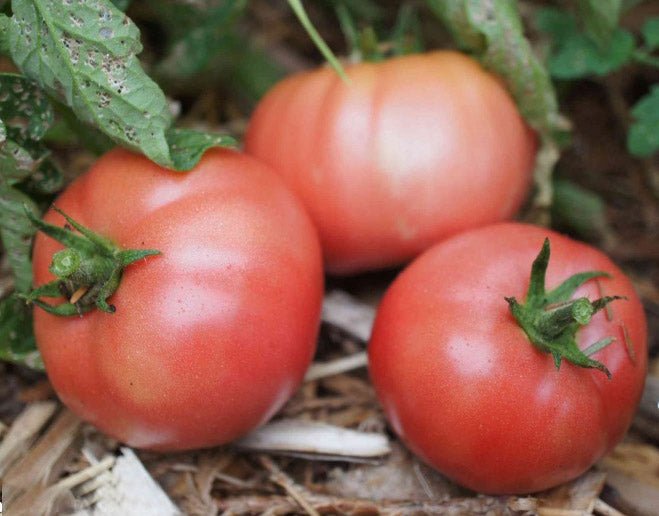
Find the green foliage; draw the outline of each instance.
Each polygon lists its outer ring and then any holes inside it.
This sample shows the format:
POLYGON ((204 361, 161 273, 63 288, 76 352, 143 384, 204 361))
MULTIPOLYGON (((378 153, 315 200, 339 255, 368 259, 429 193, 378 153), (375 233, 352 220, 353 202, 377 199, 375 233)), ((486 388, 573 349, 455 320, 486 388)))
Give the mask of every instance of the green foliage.
POLYGON ((628 136, 628 148, 633 155, 640 157, 649 157, 659 150, 659 85, 654 85, 651 92, 636 103, 632 110, 632 115, 635 121, 630 128, 628 136))
POLYGON ((605 48, 609 45, 618 25, 622 4, 621 0, 578 0, 577 7, 580 19, 583 20, 585 31, 601 48, 605 48))
POLYGON ((0 142, 0 237, 7 254, 8 260, 14 274, 15 287, 18 292, 27 292, 31 286, 30 244, 34 231, 24 212, 24 205, 30 206, 36 213, 36 207, 32 200, 16 187, 25 181, 30 179, 33 189, 41 191, 50 188, 58 188, 61 184, 61 176, 49 158, 49 150, 39 142, 53 122, 53 112, 51 104, 34 82, 23 77, 12 74, 0 74, 0 118, 2 125, 0 142))
POLYGON ((243 0, 232 0, 219 3, 185 3, 174 1, 150 0, 144 4, 149 8, 149 15, 158 22, 168 37, 166 54, 154 67, 154 74, 162 83, 174 89, 188 87, 203 73, 206 81, 220 78, 236 96, 254 104, 272 85, 283 77, 285 72, 256 42, 245 35, 238 24, 247 3, 243 0))
POLYGON ((31 141, 40 140, 51 126, 54 118, 52 106, 36 83, 18 75, 5 73, 0 75, 0 116, 7 128, 7 136, 21 145, 31 141))
POLYGON ((175 78, 189 77, 204 70, 209 64, 227 46, 227 39, 234 23, 243 12, 246 5, 246 0, 228 0, 214 4, 184 4, 171 1, 149 0, 153 13, 166 29, 172 40, 166 55, 158 65, 157 73, 162 76, 175 78))
POLYGON ((100 128, 115 141, 132 149, 143 152, 154 161, 166 165, 170 164, 169 151, 164 133, 172 121, 165 97, 160 89, 143 71, 136 57, 141 48, 138 28, 108 0, 57 2, 48 2, 44 0, 14 0, 12 22, 9 33, 11 57, 24 74, 38 82, 46 92, 72 108, 78 118, 100 128))
POLYGON ((224 147, 236 145, 236 141, 231 137, 224 135, 212 135, 188 129, 170 129, 166 135, 169 144, 172 152, 172 159, 175 170, 188 170, 196 164, 206 150, 212 147, 220 146, 224 147))
POLYGON ((540 30, 549 34, 552 39, 552 47, 548 62, 548 67, 552 76, 559 79, 574 79, 594 75, 602 76, 614 71, 630 61, 633 55, 635 44, 633 35, 627 31, 617 27, 612 30, 607 44, 602 40, 598 42, 580 29, 576 18, 572 13, 552 8, 545 8, 538 12, 536 22, 540 30))
POLYGON ((569 229, 582 238, 592 240, 605 237, 610 231, 607 220, 605 203, 598 195, 567 180, 556 180, 554 184, 552 210, 552 223, 559 227, 569 229))
POLYGON ((43 370, 44 366, 36 347, 32 330, 32 319, 31 312, 23 301, 13 296, 0 300, 0 360, 21 363, 35 369, 43 370))
MULTIPOLYGON (((142 49, 139 31, 135 24, 109 0, 70 0, 66 2, 55 2, 47 0, 13 0, 13 15, 8 26, 9 51, 13 60, 25 75, 35 80, 46 93, 71 108, 77 119, 99 129, 116 143, 142 153, 164 167, 175 168, 180 161, 171 155, 166 134, 173 121, 166 98, 158 85, 149 78, 142 68, 136 56, 142 49)), ((125 7, 126 2, 119 2, 119 7, 125 7)))
POLYGON ((10 18, 3 14, 0 14, 0 54, 7 55, 9 52, 9 48, 8 31, 10 23, 10 18))
POLYGON ((404 55, 414 53, 422 52, 424 48, 421 35, 421 26, 418 14, 414 7, 410 4, 405 3, 399 9, 394 28, 390 38, 393 46, 393 55, 404 55))
POLYGON ((645 45, 648 51, 653 51, 659 49, 659 17, 647 19, 642 28, 642 33, 644 40, 645 45))
POLYGON ((288 0, 289 5, 297 17, 300 23, 314 43, 325 59, 330 65, 344 81, 349 81, 343 67, 332 51, 327 45, 312 23, 301 1, 299 0, 288 0))
POLYGON ((34 213, 38 211, 31 199, 18 190, 4 185, 0 185, 0 212, 3 216, 0 225, 0 237, 9 263, 13 272, 15 289, 19 292, 26 292, 31 288, 32 280, 32 272, 30 258, 31 240, 34 233, 34 229, 25 215, 23 206, 29 206, 34 213))
POLYGON ((127 9, 131 2, 131 0, 112 0, 112 2, 115 6, 118 9, 124 11, 127 9))
MULTIPOLYGON (((538 28, 550 35, 552 44, 548 60, 548 67, 552 76, 558 79, 571 80, 592 76, 604 76, 619 70, 624 66, 634 61, 659 68, 659 57, 652 54, 659 48, 659 17, 647 19, 641 30, 643 45, 637 47, 637 43, 633 35, 617 25, 620 13, 626 6, 619 1, 589 1, 582 0, 578 5, 583 27, 579 25, 577 17, 573 13, 553 8, 546 8, 538 11, 536 21, 538 28)), ((649 94, 639 100, 632 110, 634 121, 630 128, 627 140, 629 152, 638 157, 648 157, 659 150, 659 87, 655 86, 649 94)))

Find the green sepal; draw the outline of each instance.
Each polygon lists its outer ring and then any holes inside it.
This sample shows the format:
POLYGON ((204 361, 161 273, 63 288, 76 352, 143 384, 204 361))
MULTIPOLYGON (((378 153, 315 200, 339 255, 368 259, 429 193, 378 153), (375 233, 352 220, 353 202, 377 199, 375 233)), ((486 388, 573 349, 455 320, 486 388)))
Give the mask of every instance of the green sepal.
POLYGON ((574 274, 551 291, 546 292, 546 273, 550 257, 550 246, 549 239, 545 239, 541 250, 532 265, 529 286, 524 304, 520 304, 514 297, 506 297, 511 313, 536 348, 551 355, 558 370, 563 359, 581 367, 598 369, 611 378, 611 373, 605 365, 588 357, 614 341, 610 336, 591 345, 583 351, 579 349, 576 340, 577 330, 590 323, 592 316, 614 300, 623 299, 619 296, 606 296, 592 301, 585 297, 571 298, 577 289, 589 280, 599 277, 609 277, 609 274, 601 271, 590 271, 574 274))
POLYGON ((26 295, 22 296, 28 303, 32 303, 50 313, 61 316, 81 315, 95 308, 107 313, 115 313, 115 307, 107 301, 120 285, 123 269, 134 262, 161 253, 152 249, 136 249, 122 250, 112 242, 82 225, 57 208, 52 208, 65 218, 68 226, 60 227, 47 223, 37 217, 26 208, 27 216, 40 231, 64 245, 65 249, 55 253, 49 269, 58 279, 36 288, 26 295), (51 305, 42 300, 43 297, 50 298, 65 297, 68 301, 57 305, 51 305))

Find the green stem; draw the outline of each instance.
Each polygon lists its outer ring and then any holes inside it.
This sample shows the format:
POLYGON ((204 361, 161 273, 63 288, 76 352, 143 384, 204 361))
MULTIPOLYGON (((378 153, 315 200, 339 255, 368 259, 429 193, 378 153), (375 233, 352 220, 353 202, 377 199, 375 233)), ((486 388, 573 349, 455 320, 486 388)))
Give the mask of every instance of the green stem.
POLYGON ((349 83, 349 79, 343 67, 332 51, 320 35, 309 18, 301 0, 288 0, 289 5, 297 17, 303 27, 325 59, 341 78, 344 82, 349 83))
POLYGON ((548 309, 540 314, 537 321, 537 328, 541 333, 549 338, 555 338, 565 331, 568 326, 576 322, 581 325, 585 325, 589 323, 596 310, 587 298, 579 298, 577 299, 548 309))

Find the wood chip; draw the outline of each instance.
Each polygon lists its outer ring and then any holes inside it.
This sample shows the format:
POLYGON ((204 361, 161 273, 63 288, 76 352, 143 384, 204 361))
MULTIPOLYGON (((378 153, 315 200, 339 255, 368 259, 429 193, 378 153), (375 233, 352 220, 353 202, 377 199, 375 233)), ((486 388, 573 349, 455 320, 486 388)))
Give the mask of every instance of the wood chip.
POLYGON ((642 443, 621 443, 609 454, 600 461, 599 466, 604 470, 610 472, 615 471, 637 479, 643 482, 653 486, 659 490, 659 449, 651 445, 642 443))
POLYGON ((590 471, 570 482, 561 485, 544 493, 541 498, 540 505, 538 512, 541 516, 550 516, 562 514, 588 514, 592 513, 594 506, 604 487, 606 480, 606 473, 599 471, 590 471))
MULTIPOLYGON (((132 449, 123 446, 120 456, 116 460, 107 481, 95 489, 94 506, 86 514, 93 516, 174 516, 181 513, 161 488, 150 475, 132 449)), ((81 516, 86 513, 77 513, 81 516)))
POLYGON ((7 472, 3 479, 3 499, 6 507, 10 507, 12 501, 22 494, 36 487, 45 488, 49 480, 59 474, 57 466, 59 461, 66 453, 77 437, 82 422, 74 414, 67 410, 63 410, 52 425, 35 446, 31 448, 24 458, 12 466, 7 472))
POLYGON ((641 514, 656 514, 659 506, 659 450, 655 447, 648 444, 638 443, 621 443, 608 455, 599 462, 598 466, 607 473, 607 483, 615 492, 615 496, 619 498, 626 511, 641 514))
POLYGON ((68 476, 56 483, 46 488, 39 486, 35 486, 31 490, 24 493, 11 504, 11 513, 14 515, 32 516, 36 514, 47 514, 60 513, 57 509, 58 501, 65 499, 70 500, 67 505, 74 505, 73 496, 71 490, 77 486, 96 478, 101 474, 108 470, 115 462, 114 457, 108 457, 102 461, 76 473, 68 476))
POLYGON ((301 486, 299 486, 287 475, 268 457, 264 455, 259 458, 261 463, 270 473, 270 477, 272 481, 282 487, 309 516, 320 516, 319 512, 317 511, 307 499, 305 491, 301 486))
POLYGON ((369 340, 375 316, 375 308, 358 300, 344 291, 334 290, 327 293, 324 299, 322 311, 322 317, 323 321, 333 325, 365 342, 369 340))
POLYGON ((236 447, 252 451, 262 451, 293 454, 303 454, 310 457, 315 456, 319 459, 332 459, 345 460, 350 457, 359 458, 371 458, 383 456, 391 452, 387 437, 381 434, 356 431, 319 422, 303 420, 284 419, 270 423, 261 427, 235 443, 236 447))
POLYGON ((338 359, 323 363, 313 363, 305 375, 305 381, 312 381, 366 367, 368 362, 367 352, 360 352, 338 359))
POLYGON ((388 501, 409 501, 413 500, 435 502, 448 499, 459 494, 459 490, 453 484, 440 474, 426 465, 422 465, 408 450, 398 443, 393 442, 391 446, 392 450, 391 454, 377 464, 369 465, 358 464, 347 468, 339 466, 330 470, 327 475, 327 480, 323 485, 323 491, 339 498, 362 499, 379 502, 388 501))
POLYGON ((5 437, 0 445, 0 478, 2 478, 8 467, 16 460, 27 451, 36 438, 38 434, 53 415, 57 407, 57 403, 53 402, 39 402, 28 405, 16 419, 10 428, 5 437))

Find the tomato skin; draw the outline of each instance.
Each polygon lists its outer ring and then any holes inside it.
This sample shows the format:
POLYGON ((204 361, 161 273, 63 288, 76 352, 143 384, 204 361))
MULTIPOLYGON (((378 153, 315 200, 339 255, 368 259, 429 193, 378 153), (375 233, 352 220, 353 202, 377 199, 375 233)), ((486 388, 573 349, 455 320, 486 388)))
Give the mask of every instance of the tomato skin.
POLYGON ((517 211, 528 192, 536 148, 536 137, 524 123, 514 103, 498 79, 467 56, 450 50, 390 59, 380 63, 362 63, 347 67, 350 84, 345 84, 332 69, 324 68, 292 76, 279 83, 262 99, 252 116, 245 139, 245 150, 271 165, 301 198, 319 230, 328 272, 346 274, 387 267, 406 261, 444 237, 463 230, 510 218, 517 211))
POLYGON ((630 424, 642 392, 647 366, 647 334, 644 310, 629 280, 602 252, 546 229, 521 224, 505 223, 465 232, 431 248, 405 269, 388 289, 379 307, 369 347, 369 371, 377 393, 392 428, 420 458, 459 483, 479 492, 494 494, 527 493, 545 489, 579 476, 622 438, 630 424), (514 319, 503 296, 515 296, 520 302, 525 299, 531 265, 547 235, 550 239, 552 252, 547 273, 548 291, 576 272, 597 270, 609 272, 613 277, 591 280, 578 289, 574 297, 587 296, 591 299, 614 294, 628 297, 610 304, 611 321, 603 310, 576 334, 580 349, 610 335, 617 340, 591 357, 604 363, 612 373, 611 381, 599 370, 580 368, 564 361, 557 371, 551 356, 535 349, 514 319))
MULTIPOLYGON (((188 173, 172 173, 128 151, 115 149, 101 158, 57 199, 55 205, 75 220, 127 249, 158 249, 163 254, 127 266, 121 284, 109 301, 117 307, 113 315, 94 310, 81 317, 61 318, 35 308, 34 325, 37 342, 53 386, 64 403, 79 416, 131 446, 161 450, 178 450, 212 446, 230 441, 269 419, 297 389, 314 354, 323 292, 322 257, 317 235, 304 209, 276 175, 252 158, 234 151, 215 149, 207 152, 198 166, 188 173)), ((41 234, 36 239, 33 253, 35 284, 40 285, 54 279, 48 270, 53 253, 62 246, 41 234)), ((62 226, 63 217, 50 210, 44 220, 62 226)))

